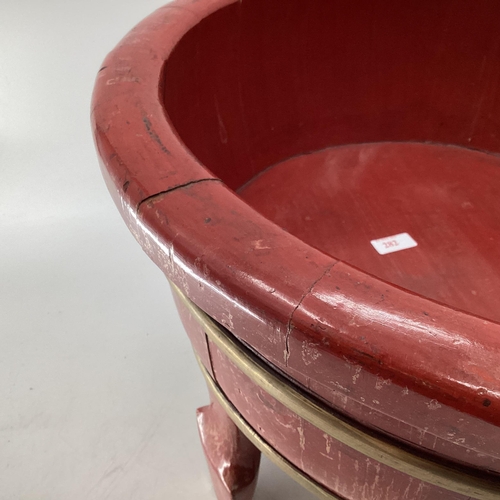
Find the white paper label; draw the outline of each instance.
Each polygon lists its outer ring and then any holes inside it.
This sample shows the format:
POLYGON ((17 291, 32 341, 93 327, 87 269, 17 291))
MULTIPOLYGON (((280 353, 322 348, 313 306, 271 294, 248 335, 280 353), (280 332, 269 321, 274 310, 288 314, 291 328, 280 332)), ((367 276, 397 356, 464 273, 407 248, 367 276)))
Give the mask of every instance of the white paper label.
POLYGON ((401 233, 399 234, 374 240, 371 241, 371 244, 380 255, 383 255, 404 250, 407 249, 412 248, 417 246, 417 242, 407 233, 401 233))

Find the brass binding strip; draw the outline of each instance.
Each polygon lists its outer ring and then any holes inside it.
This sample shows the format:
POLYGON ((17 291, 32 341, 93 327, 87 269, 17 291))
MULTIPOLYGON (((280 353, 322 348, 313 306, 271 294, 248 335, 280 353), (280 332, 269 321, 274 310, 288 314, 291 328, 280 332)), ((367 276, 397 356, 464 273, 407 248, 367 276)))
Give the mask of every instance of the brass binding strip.
POLYGON ((173 289, 193 316, 202 327, 209 338, 228 358, 231 362, 257 385, 290 410, 336 440, 346 445, 362 454, 383 464, 417 479, 453 492, 479 500, 500 500, 500 485, 498 481, 491 481, 417 455, 363 431, 334 415, 314 401, 311 397, 293 387, 292 383, 259 359, 258 357, 232 335, 224 330, 180 291, 173 283, 173 289))
POLYGON ((344 500, 326 489, 301 471, 281 455, 260 436, 248 423, 241 415, 225 395, 222 390, 203 365, 197 355, 197 359, 203 375, 210 390, 224 410, 231 419, 244 435, 269 459, 297 482, 319 498, 325 500, 344 500))

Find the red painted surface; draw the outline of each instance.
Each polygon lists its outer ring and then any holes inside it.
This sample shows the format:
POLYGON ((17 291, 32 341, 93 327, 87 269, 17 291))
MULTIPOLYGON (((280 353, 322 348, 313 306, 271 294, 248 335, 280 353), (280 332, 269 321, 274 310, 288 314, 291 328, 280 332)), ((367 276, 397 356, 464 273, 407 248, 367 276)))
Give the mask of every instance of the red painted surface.
POLYGON ((468 498, 417 480, 366 457, 328 436, 289 410, 254 384, 232 364, 227 359, 212 343, 211 345, 213 368, 218 381, 225 393, 233 402, 243 416, 279 453, 312 478, 328 489, 346 500, 404 499, 433 500, 468 500, 468 498))
POLYGON ((139 216, 139 240, 145 242, 146 251, 178 286, 204 310, 230 330, 235 332, 277 364, 284 364, 288 320, 310 284, 310 279, 318 280, 335 261, 285 232, 263 217, 258 223, 253 220, 256 212, 220 183, 208 182, 194 184, 157 197, 142 204, 139 216), (162 233, 168 236, 160 243, 153 236, 162 233), (274 288, 273 283, 281 283, 280 288, 274 288), (167 243, 174 240, 176 244, 167 243))
POLYGON ((500 255, 498 243, 500 207, 496 202, 500 193, 500 160, 497 156, 446 146, 392 143, 380 143, 329 149, 317 153, 297 157, 269 169, 243 188, 240 194, 264 215, 291 233, 321 250, 355 266, 358 270, 339 262, 314 287, 291 318, 294 327, 290 336, 288 365, 293 367, 295 378, 338 408, 360 421, 440 454, 487 469, 500 470, 500 435, 496 427, 470 415, 452 413, 443 396, 461 398, 450 386, 467 370, 469 388, 475 387, 474 394, 460 403, 463 407, 474 403, 488 407, 487 385, 492 394, 497 390, 500 372, 495 365, 498 356, 482 344, 495 324, 485 320, 481 323, 459 311, 451 311, 443 303, 497 321, 500 317, 500 255), (419 242, 417 247, 386 255, 379 255, 371 245, 371 239, 407 231, 419 242), (402 353, 399 367, 385 370, 385 360, 395 351, 402 353), (390 286, 363 274, 359 268, 398 286, 390 286), (401 287, 434 300, 423 302, 419 296, 408 295, 401 287), (477 357, 473 360, 469 346, 474 346, 477 357), (314 366, 316 377, 309 377, 310 366, 314 366), (415 392, 411 387, 426 384, 415 392), (336 314, 325 315, 330 307, 336 314), (305 176, 309 181, 306 187, 302 185, 305 176), (447 327, 435 328, 436 322, 447 327), (433 394, 441 394, 439 401, 433 394))
POLYGON ((198 426, 201 440, 218 500, 251 500, 256 488, 260 459, 260 451, 243 435, 215 399, 212 397, 211 405, 198 409, 197 414, 198 426))
POLYGON ((499 185, 496 153, 500 153, 500 38, 498 30, 500 3, 495 0, 378 1, 282 0, 205 0, 174 2, 156 12, 131 31, 105 61, 97 79, 92 108, 93 127, 104 176, 129 228, 153 260, 194 302, 283 371, 337 408, 367 424, 442 456, 499 472, 500 336, 498 289, 500 219, 495 208, 499 185), (369 240, 398 233, 407 231, 418 241, 418 247, 381 257, 369 246, 369 240), (427 144, 387 144, 340 148, 299 156, 333 146, 371 143, 418 142, 427 144), (243 193, 248 203, 233 192, 252 180, 243 193), (427 143, 440 143, 462 147, 436 147, 427 143))
POLYGON ((241 196, 268 219, 319 250, 385 281, 451 307, 500 322, 500 247, 498 239, 500 224, 500 157, 463 148, 417 143, 377 143, 330 148, 313 154, 302 155, 268 169, 240 191, 241 196), (408 232, 418 243, 418 247, 381 256, 371 245, 370 240, 408 232))
POLYGON ((185 143, 208 168, 235 189, 269 166, 296 155, 336 145, 388 141, 430 141, 500 152, 500 98, 498 87, 500 75, 498 25, 500 6, 496 0, 409 0, 354 0, 349 2, 322 0, 244 0, 219 11, 196 26, 179 43, 166 65, 164 94, 167 111, 173 124, 185 143))
POLYGON ((191 342, 193 349, 212 377, 214 377, 211 364, 208 342, 206 335, 202 328, 193 316, 186 310, 177 294, 173 293, 173 297, 183 325, 191 342))

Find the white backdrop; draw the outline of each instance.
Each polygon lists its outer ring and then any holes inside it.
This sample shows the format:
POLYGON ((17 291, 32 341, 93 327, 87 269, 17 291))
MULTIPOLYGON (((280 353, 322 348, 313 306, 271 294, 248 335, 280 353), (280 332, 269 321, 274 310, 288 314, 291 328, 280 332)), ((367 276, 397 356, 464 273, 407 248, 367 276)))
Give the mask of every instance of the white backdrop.
MULTIPOLYGON (((176 314, 166 280, 142 252, 121 221, 100 176, 89 125, 90 101, 94 78, 103 58, 127 31, 165 1, 157 0, 1 0, 0 12, 0 500, 117 500, 136 499, 215 500, 199 441, 195 421, 195 409, 209 400, 187 339, 176 314)), ((313 498, 265 460, 255 500, 303 500, 313 498)))

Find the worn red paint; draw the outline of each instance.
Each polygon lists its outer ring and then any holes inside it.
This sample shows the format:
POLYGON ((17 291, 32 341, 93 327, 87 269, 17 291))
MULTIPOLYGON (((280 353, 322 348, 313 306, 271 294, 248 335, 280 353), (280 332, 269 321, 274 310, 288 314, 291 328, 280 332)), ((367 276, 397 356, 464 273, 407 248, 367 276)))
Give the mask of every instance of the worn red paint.
MULTIPOLYGON (((341 411, 368 425, 441 457, 500 473, 500 324, 498 292, 500 272, 498 198, 500 186, 496 154, 500 152, 500 38, 498 32, 500 5, 496 0, 378 1, 280 0, 175 1, 151 15, 130 32, 105 61, 97 78, 92 107, 92 122, 104 176, 128 226, 151 258, 196 304, 284 372, 341 411), (408 231, 419 246, 380 257, 369 244, 370 240, 408 231)), ((211 357, 201 332, 192 333, 193 344, 208 366, 211 357)), ((231 372, 219 367, 218 377, 230 388, 231 372)), ((309 445, 313 463, 316 444, 309 445)))
POLYGON ((197 410, 197 420, 201 440, 208 463, 215 491, 219 500, 251 500, 256 488, 260 458, 260 452, 236 426, 213 397, 211 404, 197 410))

